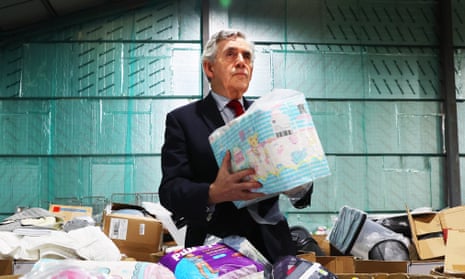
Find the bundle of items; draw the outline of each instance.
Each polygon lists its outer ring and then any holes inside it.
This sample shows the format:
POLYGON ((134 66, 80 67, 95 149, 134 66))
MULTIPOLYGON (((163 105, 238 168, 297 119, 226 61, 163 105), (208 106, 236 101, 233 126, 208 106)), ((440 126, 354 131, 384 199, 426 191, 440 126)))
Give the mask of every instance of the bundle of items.
MULTIPOLYGON (((99 227, 94 226, 87 224, 80 224, 72 228, 68 226, 69 230, 65 230, 66 226, 63 226, 63 219, 44 209, 40 208, 28 208, 5 219, 0 225, 0 258, 6 259, 37 260, 44 258, 77 259, 92 260, 105 260, 114 261, 122 259, 118 248, 102 231, 99 227)), ((70 221, 64 224, 75 224, 70 221)))
MULTIPOLYGON (((252 178, 260 182, 264 186, 257 190, 268 195, 264 198, 272 197, 284 193, 293 193, 302 188, 306 191, 314 180, 330 175, 328 163, 310 113, 304 93, 286 89, 276 89, 255 101, 245 113, 216 130, 208 137, 218 165, 220 165, 227 151, 231 151, 231 166, 233 171, 249 168, 255 168, 255 174, 252 178)), ((234 201, 238 209, 254 203, 262 199, 257 199, 249 201, 234 201)))
POLYGON ((395 232, 368 218, 367 213, 357 209, 345 206, 340 209, 337 220, 329 236, 329 240, 332 245, 341 252, 346 255, 350 254, 358 257, 362 259, 383 260, 393 261, 398 260, 409 260, 409 247, 412 245, 409 239, 401 234, 395 232))
POLYGON ((22 211, 12 215, 4 219, 0 224, 0 231, 7 231, 14 232, 20 234, 37 235, 41 235, 48 234, 52 231, 60 230, 62 228, 64 221, 63 219, 44 209, 40 208, 27 208, 22 211))
POLYGON ((160 263, 170 269, 174 274, 177 279, 216 278, 263 278, 264 265, 247 257, 238 251, 222 243, 216 243, 210 245, 198 246, 174 251, 167 254, 161 258, 160 263))

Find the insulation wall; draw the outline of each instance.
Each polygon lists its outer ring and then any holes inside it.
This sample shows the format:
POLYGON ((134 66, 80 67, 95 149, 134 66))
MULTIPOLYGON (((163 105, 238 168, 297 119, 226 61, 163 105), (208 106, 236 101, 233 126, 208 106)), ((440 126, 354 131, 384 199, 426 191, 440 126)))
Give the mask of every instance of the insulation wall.
MULTIPOLYGON (((286 0, 236 0, 227 7, 220 5, 229 1, 211 1, 208 18, 210 31, 223 27, 239 28, 246 32, 257 47, 254 77, 247 96, 258 97, 275 88, 291 88, 305 93, 319 134, 330 164, 332 175, 316 182, 311 208, 295 211, 284 198, 281 206, 287 213, 291 224, 303 225, 312 230, 319 225, 330 226, 334 215, 344 204, 370 212, 404 212, 406 204, 411 208, 428 206, 437 209, 444 207, 444 99, 441 95, 438 30, 438 1, 286 0)), ((165 114, 171 109, 202 97, 202 74, 200 66, 201 38, 201 1, 174 0, 170 1, 152 1, 142 8, 99 15, 86 15, 74 18, 21 35, 0 49, 0 186, 2 190, 0 212, 7 217, 18 206, 47 206, 49 202, 93 203, 121 195, 130 199, 156 192, 160 181, 160 150, 163 138, 165 114)), ((465 149, 464 134, 465 62, 465 0, 454 0, 453 5, 453 29, 455 52, 455 72, 460 151, 465 149)))

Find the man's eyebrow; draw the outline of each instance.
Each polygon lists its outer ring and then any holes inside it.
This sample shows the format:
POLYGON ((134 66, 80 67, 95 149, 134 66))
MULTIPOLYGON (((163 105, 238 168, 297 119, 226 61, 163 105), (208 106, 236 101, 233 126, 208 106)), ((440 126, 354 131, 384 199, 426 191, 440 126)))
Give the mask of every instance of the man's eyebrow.
POLYGON ((229 47, 224 50, 225 52, 230 51, 239 51, 243 53, 247 53, 249 54, 253 53, 249 50, 243 49, 245 50, 240 51, 240 48, 234 47, 229 47))

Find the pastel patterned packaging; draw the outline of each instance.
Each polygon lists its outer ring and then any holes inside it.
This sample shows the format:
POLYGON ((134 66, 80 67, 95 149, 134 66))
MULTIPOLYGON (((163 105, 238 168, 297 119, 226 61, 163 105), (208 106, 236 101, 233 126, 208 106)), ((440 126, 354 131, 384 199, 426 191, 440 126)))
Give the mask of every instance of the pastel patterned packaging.
POLYGON ((153 278, 175 279, 174 274, 166 267, 158 263, 134 261, 95 261, 71 259, 41 259, 34 264, 32 270, 20 278, 27 279, 71 279, 75 278, 84 279, 147 279, 153 278))
MULTIPOLYGON (((276 89, 255 101, 247 111, 224 126, 217 129, 208 137, 217 162, 220 166, 227 149, 231 151, 231 163, 233 171, 253 167, 256 172, 254 179, 260 182, 263 186, 259 191, 265 193, 269 197, 306 185, 318 178, 327 177, 330 173, 328 163, 310 113, 304 94, 297 91, 286 89, 276 89)), ((236 201, 235 205, 239 208, 255 203, 259 200, 250 201, 236 201)))

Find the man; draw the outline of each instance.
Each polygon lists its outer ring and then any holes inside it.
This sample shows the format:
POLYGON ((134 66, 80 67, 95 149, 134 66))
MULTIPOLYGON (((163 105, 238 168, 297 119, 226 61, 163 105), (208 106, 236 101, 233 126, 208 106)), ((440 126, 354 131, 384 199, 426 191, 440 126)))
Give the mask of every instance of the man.
POLYGON ((235 117, 235 111, 226 105, 232 100, 238 100, 241 105, 238 109, 247 109, 251 103, 242 96, 248 88, 253 73, 254 45, 248 41, 243 33, 235 30, 222 30, 213 35, 206 45, 202 59, 203 71, 210 83, 211 91, 205 98, 176 109, 167 114, 166 121, 165 142, 162 148, 162 169, 163 175, 159 191, 160 200, 163 206, 172 212, 176 218, 184 218, 187 224, 185 247, 202 245, 209 234, 222 238, 232 235, 237 235, 247 238, 272 264, 284 255, 296 255, 296 249, 286 220, 279 211, 278 196, 259 202, 253 211, 249 208, 237 208, 231 201, 256 199, 264 195, 253 191, 261 187, 261 183, 246 178, 254 174, 254 169, 247 169, 232 173, 230 169, 231 154, 227 152, 219 168, 209 144, 208 135, 235 117), (273 223, 264 222, 266 214, 271 212, 275 216, 273 223))

